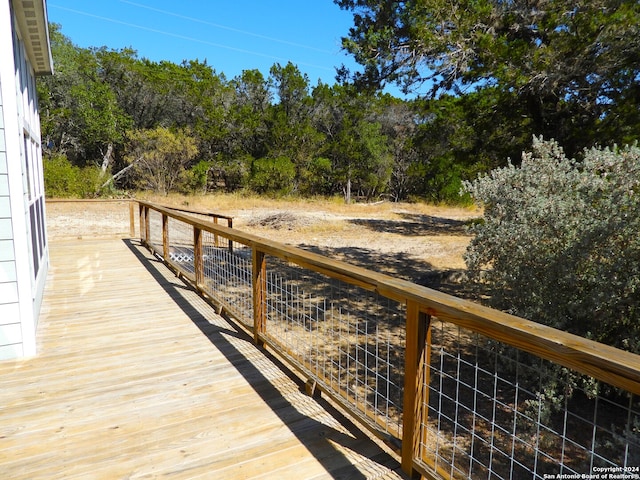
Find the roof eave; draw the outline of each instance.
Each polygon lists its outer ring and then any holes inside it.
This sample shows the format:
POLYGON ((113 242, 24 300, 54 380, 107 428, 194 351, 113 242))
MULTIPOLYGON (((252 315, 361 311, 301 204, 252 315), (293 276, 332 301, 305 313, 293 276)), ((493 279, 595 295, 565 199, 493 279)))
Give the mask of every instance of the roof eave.
POLYGON ((28 57, 36 75, 40 76, 53 74, 53 63, 48 28, 48 21, 46 5, 46 0, 12 0, 14 10, 28 57))

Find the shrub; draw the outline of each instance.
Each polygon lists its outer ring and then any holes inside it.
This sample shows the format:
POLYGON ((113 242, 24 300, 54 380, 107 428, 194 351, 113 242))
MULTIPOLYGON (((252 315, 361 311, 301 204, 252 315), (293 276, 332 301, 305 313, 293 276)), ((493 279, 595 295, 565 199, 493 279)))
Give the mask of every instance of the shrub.
POLYGON ((133 166, 133 172, 135 180, 139 188, 148 189, 166 196, 184 180, 185 167, 198 155, 197 143, 188 130, 180 129, 174 131, 163 127, 147 130, 138 130, 130 132, 129 152, 124 159, 133 166))
POLYGON ((205 160, 201 160, 183 173, 182 186, 184 191, 190 193, 197 193, 206 194, 208 189, 208 183, 209 171, 211 170, 212 166, 211 162, 205 160))
POLYGON ((229 158, 226 162, 220 163, 217 169, 219 176, 222 180, 226 191, 230 192, 239 190, 247 187, 250 175, 251 166, 255 159, 249 154, 229 158))
POLYGON ((300 189, 302 194, 310 196, 317 195, 326 195, 331 193, 332 182, 331 178, 332 172, 332 163, 330 159, 323 157, 316 157, 309 161, 307 168, 303 170, 300 189))
POLYGON ((293 184, 295 177, 295 166, 289 158, 283 156, 275 158, 261 158, 254 161, 252 170, 251 185, 252 189, 258 193, 265 193, 288 194, 293 190, 293 184))
POLYGON ((85 198, 94 197, 99 194, 101 187, 101 175, 100 168, 96 166, 90 166, 81 168, 72 164, 64 154, 58 154, 49 157, 45 157, 43 163, 43 173, 45 189, 45 193, 47 197, 61 198, 85 198))
POLYGON ((464 187, 484 208, 484 222, 471 227, 474 235, 465 257, 471 278, 488 293, 492 306, 535 321, 640 354, 640 180, 640 150, 635 146, 622 149, 593 149, 585 152, 581 162, 567 158, 557 143, 534 138, 533 153, 524 154, 519 168, 510 164, 472 182, 465 182, 464 187))

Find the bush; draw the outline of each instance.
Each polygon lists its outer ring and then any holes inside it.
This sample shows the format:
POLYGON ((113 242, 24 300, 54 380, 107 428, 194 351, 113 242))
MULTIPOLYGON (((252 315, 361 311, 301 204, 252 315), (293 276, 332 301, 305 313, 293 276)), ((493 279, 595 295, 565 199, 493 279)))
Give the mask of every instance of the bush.
POLYGON ((308 165, 303 171, 301 180, 300 193, 307 196, 320 195, 327 195, 331 193, 332 181, 331 182, 332 168, 332 163, 330 159, 323 157, 316 157, 309 161, 308 165))
POLYGON ((284 195, 290 193, 293 189, 293 184, 295 177, 295 166, 291 160, 287 157, 279 157, 275 158, 261 158, 254 161, 252 170, 251 185, 252 189, 258 193, 274 193, 284 195))
POLYGON ((252 156, 248 154, 233 157, 220 165, 218 168, 219 175, 223 182, 226 191, 230 192, 242 189, 247 187, 250 176, 251 165, 253 164, 254 160, 252 156))
POLYGON ((183 190, 188 193, 195 193, 206 194, 208 189, 208 183, 209 171, 211 170, 212 166, 211 162, 205 160, 201 160, 183 173, 182 186, 183 190))
POLYGON ((472 226, 474 235, 465 257, 471 278, 488 293, 492 306, 526 318, 620 348, 640 353, 640 184, 640 150, 636 146, 613 150, 597 149, 586 151, 581 162, 567 158, 557 143, 534 138, 533 153, 524 154, 521 166, 508 165, 472 182, 465 182, 464 187, 484 208, 484 222, 472 226))
POLYGON ((134 178, 139 188, 151 190, 165 196, 175 188, 180 186, 180 182, 185 180, 185 167, 199 154, 196 142, 188 130, 180 129, 174 131, 163 127, 157 127, 149 130, 137 130, 130 132, 129 152, 125 157, 126 161, 133 165, 133 172, 134 178))
POLYGON ((49 157, 45 157, 43 163, 43 173, 46 196, 56 198, 88 198, 97 196, 101 189, 101 175, 100 168, 96 166, 92 166, 80 168, 72 164, 65 155, 59 154, 49 157))

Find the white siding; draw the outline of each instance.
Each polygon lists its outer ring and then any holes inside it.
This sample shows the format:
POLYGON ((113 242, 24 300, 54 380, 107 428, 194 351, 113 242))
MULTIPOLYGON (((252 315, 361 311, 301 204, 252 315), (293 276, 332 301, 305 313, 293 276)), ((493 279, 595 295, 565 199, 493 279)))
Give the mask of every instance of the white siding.
POLYGON ((18 295, 17 277, 13 239, 13 231, 9 193, 9 182, 6 151, 5 126, 3 102, 0 87, 0 359, 10 358, 23 354, 22 341, 22 333, 18 295))
POLYGON ((13 240, 0 240, 0 261, 15 260, 15 254, 13 246, 13 240))
MULTIPOLYGON (((35 334, 48 266, 48 249, 44 225, 44 194, 41 161, 40 127, 34 71, 31 65, 22 38, 30 42, 33 37, 30 26, 24 37, 19 32, 11 1, 0 0, 0 51, 7 52, 0 63, 0 359, 35 354, 35 334)), ((13 3, 21 14, 25 14, 20 8, 33 8, 33 3, 13 3)))
POLYGON ((5 345, 0 346, 0 360, 16 358, 21 357, 25 355, 22 343, 15 344, 5 345))
POLYGON ((0 344, 9 345, 17 344, 22 342, 21 326, 20 323, 13 323, 15 324, 0 325, 0 344))
POLYGON ((0 317, 0 325, 4 325, 19 322, 20 318, 20 311, 18 303, 9 304, 3 305, 2 311, 4 315, 0 317))
MULTIPOLYGON (((0 284, 5 283, 16 282, 17 280, 15 266, 15 262, 11 261, 0 261, 0 284)), ((0 322, 2 322, 1 318, 0 322)))

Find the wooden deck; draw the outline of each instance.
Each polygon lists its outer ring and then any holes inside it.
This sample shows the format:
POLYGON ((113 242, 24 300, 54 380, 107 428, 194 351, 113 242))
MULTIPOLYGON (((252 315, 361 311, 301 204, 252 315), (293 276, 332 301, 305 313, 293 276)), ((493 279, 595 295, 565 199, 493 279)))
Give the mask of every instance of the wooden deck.
POLYGON ((39 354, 36 358, 0 362, 0 479, 100 479, 168 477, 177 478, 234 479, 248 478, 303 479, 338 478, 349 479, 402 478, 398 463, 322 399, 313 399, 302 393, 300 380, 286 373, 268 353, 255 347, 247 335, 219 315, 136 242, 125 240, 69 240, 51 242, 51 269, 38 331, 39 354))

